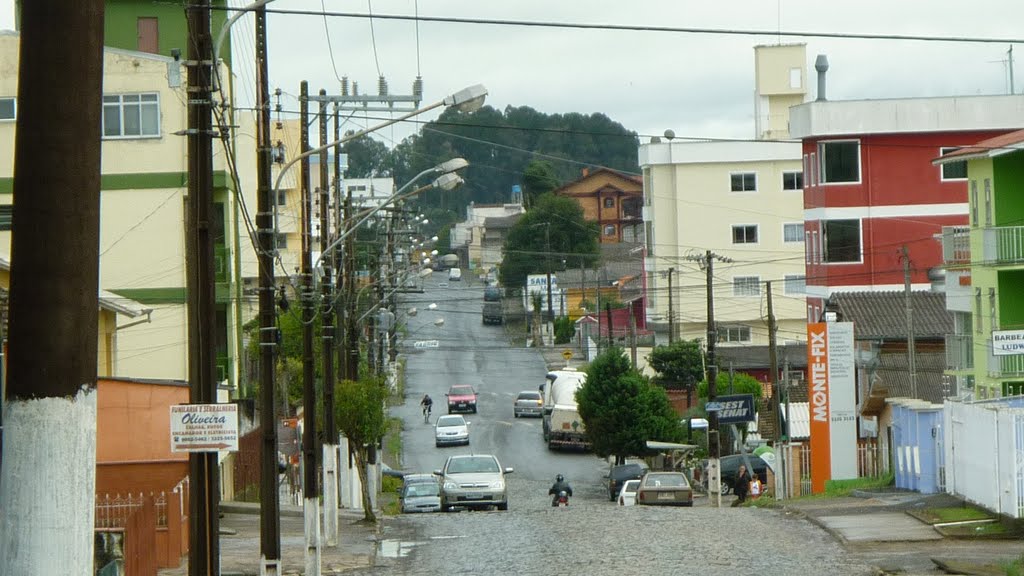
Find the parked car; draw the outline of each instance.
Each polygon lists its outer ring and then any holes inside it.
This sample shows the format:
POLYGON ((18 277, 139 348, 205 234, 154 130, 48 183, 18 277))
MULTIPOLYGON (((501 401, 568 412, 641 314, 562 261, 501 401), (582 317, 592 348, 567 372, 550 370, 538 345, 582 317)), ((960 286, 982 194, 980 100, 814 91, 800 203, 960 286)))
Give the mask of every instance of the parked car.
POLYGON ((448 281, 461 281, 461 268, 451 268, 449 271, 448 281))
POLYGON ((642 478, 648 470, 644 464, 638 463, 628 463, 623 465, 614 466, 611 468, 607 477, 609 494, 609 501, 615 501, 624 483, 629 480, 642 478))
POLYGON ((473 413, 477 413, 477 394, 471 385, 452 385, 446 395, 449 414, 458 411, 468 411, 473 413))
POLYGON ((649 472, 640 480, 640 484, 636 494, 636 505, 656 505, 693 506, 693 491, 684 473, 678 472, 649 472))
POLYGON ((518 393, 517 397, 514 403, 514 417, 519 417, 525 415, 543 417, 543 399, 541 393, 538 391, 525 390, 518 393))
POLYGON ((640 484, 640 480, 627 480, 623 485, 618 497, 618 504, 621 506, 632 506, 636 504, 637 491, 640 484))
MULTIPOLYGON (((733 454, 735 455, 724 456, 720 458, 720 464, 722 487, 722 494, 728 494, 733 491, 736 476, 740 465, 744 463, 745 457, 749 463, 747 467, 750 474, 756 473, 764 482, 768 478, 767 473, 768 467, 765 461, 758 456, 751 454, 733 454)), ((701 476, 703 485, 706 487, 708 482, 707 467, 706 459, 703 463, 701 476)))
POLYGON ((449 445, 469 444, 469 423, 460 415, 443 415, 437 418, 435 425, 435 445, 438 447, 449 445))
POLYGON ((448 511, 456 507, 469 508, 486 508, 494 505, 498 510, 508 510, 508 502, 505 475, 513 473, 513 468, 503 468, 497 458, 492 455, 482 455, 465 454, 450 456, 446 461, 444 467, 433 472, 442 479, 441 500, 441 511, 448 511))
POLYGON ((485 288, 484 293, 484 302, 497 302, 501 301, 502 297, 502 291, 500 287, 490 285, 485 288))
POLYGON ((401 512, 406 513, 431 512, 441 511, 440 484, 438 478, 432 475, 416 475, 425 476, 430 480, 418 480, 412 483, 405 483, 400 493, 401 512))

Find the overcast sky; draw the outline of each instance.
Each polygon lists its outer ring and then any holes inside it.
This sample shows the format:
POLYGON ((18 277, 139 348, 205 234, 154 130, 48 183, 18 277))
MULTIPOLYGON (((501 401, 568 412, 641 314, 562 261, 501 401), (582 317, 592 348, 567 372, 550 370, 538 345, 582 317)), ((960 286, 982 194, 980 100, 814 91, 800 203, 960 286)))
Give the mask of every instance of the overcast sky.
MULTIPOLYGON (((283 108, 293 110, 301 79, 309 80, 311 90, 339 91, 338 75, 359 82, 361 92, 376 92, 378 71, 387 77, 392 94, 410 93, 413 79, 422 74, 427 104, 467 85, 482 83, 491 91, 487 103, 498 108, 526 105, 547 113, 603 113, 646 138, 672 128, 678 136, 744 138, 753 136, 753 47, 758 44, 806 42, 810 83, 813 88, 813 62, 816 54, 827 53, 830 63, 828 95, 832 99, 995 94, 1008 92, 1007 43, 992 44, 813 38, 795 35, 767 36, 565 29, 476 24, 421 22, 418 28, 413 21, 373 20, 366 18, 270 14, 271 87, 284 90, 283 108)), ((1024 2, 1019 0, 765 0, 694 1, 686 0, 508 0, 421 0, 418 7, 420 16, 640 26, 1007 38, 1024 38, 1024 2)), ((269 8, 367 14, 370 8, 377 15, 414 15, 416 0, 276 0, 269 8)), ((236 58, 252 58, 253 19, 245 18, 233 29, 236 58)), ((250 101, 255 82, 251 70, 238 68, 237 95, 250 101)), ((13 28, 13 0, 0 0, 0 28, 13 28)), ((383 142, 405 136, 410 128, 382 131, 383 142)), ((1024 83, 1024 68, 1018 66, 1018 93, 1024 83)), ((1015 55, 1024 59, 1024 43, 1015 55)))

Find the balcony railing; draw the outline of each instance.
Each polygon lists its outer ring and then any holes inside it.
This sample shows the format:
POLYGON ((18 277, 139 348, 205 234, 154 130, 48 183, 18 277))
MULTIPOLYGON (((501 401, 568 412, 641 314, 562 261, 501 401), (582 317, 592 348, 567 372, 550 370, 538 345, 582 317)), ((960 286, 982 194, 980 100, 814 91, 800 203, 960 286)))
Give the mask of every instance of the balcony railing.
MULTIPOLYGON (((996 378, 1024 377, 1024 355, 995 355, 990 352, 989 357, 989 376, 996 378)), ((990 340, 988 347, 991 351, 992 348, 990 340)))
POLYGON ((942 229, 942 238, 943 260, 946 265, 965 264, 969 264, 971 256, 969 227, 965 226, 944 226, 942 229))
POLYGON ((984 260, 999 264, 1007 264, 1024 263, 1024 226, 1013 226, 1009 227, 1003 227, 985 228, 984 233, 984 260))
POLYGON ((951 334, 945 336, 946 367, 951 370, 966 370, 974 368, 973 353, 973 335, 963 335, 951 334))

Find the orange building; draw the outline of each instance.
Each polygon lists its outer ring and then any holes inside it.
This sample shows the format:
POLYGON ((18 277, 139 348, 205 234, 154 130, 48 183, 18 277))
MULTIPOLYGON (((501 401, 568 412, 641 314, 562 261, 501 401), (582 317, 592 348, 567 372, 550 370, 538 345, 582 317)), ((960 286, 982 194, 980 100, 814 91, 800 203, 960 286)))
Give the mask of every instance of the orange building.
POLYGON ((598 223, 600 232, 599 243, 642 242, 644 238, 642 213, 643 197, 643 185, 641 177, 622 173, 606 168, 599 168, 593 171, 585 169, 582 178, 554 190, 556 194, 574 199, 582 207, 585 220, 598 223))

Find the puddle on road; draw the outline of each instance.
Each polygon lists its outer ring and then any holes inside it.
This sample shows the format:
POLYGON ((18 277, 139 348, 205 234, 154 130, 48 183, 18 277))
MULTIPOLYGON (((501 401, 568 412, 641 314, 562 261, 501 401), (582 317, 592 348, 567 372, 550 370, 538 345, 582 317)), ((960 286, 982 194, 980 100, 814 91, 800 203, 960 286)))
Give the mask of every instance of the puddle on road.
POLYGON ((391 539, 378 541, 378 554, 383 557, 390 558, 399 558, 406 557, 419 542, 414 542, 391 539))

